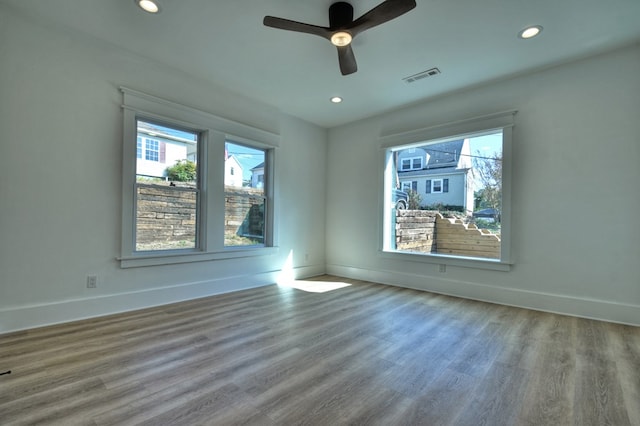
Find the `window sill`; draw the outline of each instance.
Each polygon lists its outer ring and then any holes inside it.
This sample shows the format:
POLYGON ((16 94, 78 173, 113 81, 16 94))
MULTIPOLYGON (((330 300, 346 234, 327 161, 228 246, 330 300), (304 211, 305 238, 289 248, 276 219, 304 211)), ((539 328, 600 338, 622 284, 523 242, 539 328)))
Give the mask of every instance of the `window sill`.
POLYGON ((506 272, 511 270, 512 263, 494 259, 445 255, 439 254, 431 254, 415 253, 395 251, 380 251, 379 256, 384 258, 403 261, 409 261, 425 263, 447 265, 451 266, 489 270, 502 271, 506 272))
POLYGON ((168 253, 146 253, 120 257, 120 267, 124 269, 129 268, 165 265, 186 263, 221 260, 273 255, 278 253, 278 247, 235 247, 216 252, 181 252, 175 251, 168 253))

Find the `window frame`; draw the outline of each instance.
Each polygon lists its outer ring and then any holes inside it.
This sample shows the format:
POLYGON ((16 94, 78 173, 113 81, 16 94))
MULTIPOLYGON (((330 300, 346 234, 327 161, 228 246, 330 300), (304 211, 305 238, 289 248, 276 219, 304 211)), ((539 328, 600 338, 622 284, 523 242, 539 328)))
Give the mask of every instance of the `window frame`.
POLYGON ((192 128, 188 128, 164 121, 160 121, 147 118, 145 115, 137 114, 135 118, 136 128, 136 136, 139 121, 157 125, 176 130, 188 131, 197 136, 197 176, 195 188, 184 188, 177 186, 161 186, 162 190, 172 192, 193 192, 196 200, 196 213, 195 236, 194 247, 157 250, 137 250, 136 246, 137 242, 137 224, 138 202, 137 191, 141 188, 152 188, 157 186, 152 183, 145 183, 137 181, 138 172, 137 167, 137 160, 156 162, 166 166, 165 155, 161 152, 166 149, 163 145, 166 142, 151 138, 143 137, 145 152, 142 159, 136 157, 136 169, 134 186, 133 225, 134 229, 133 238, 133 246, 134 254, 139 256, 146 255, 153 255, 163 253, 181 253, 196 252, 200 250, 205 235, 201 232, 204 214, 203 201, 203 193, 202 189, 203 181, 201 177, 204 169, 202 160, 206 151, 206 135, 203 131, 192 128), (146 153, 149 142, 154 143, 159 149, 150 151, 158 154, 158 161, 148 159, 146 153))
POLYGON ((277 253, 278 234, 275 178, 275 155, 280 143, 280 135, 216 116, 212 114, 120 86, 123 97, 122 212, 121 246, 119 259, 121 268, 139 267, 271 255, 277 253), (175 127, 199 134, 199 154, 200 204, 198 212, 197 244, 195 249, 183 249, 139 252, 135 251, 135 235, 136 195, 135 191, 137 150, 137 120, 146 120, 170 127, 175 127), (226 140, 236 140, 246 145, 265 150, 265 192, 267 203, 265 207, 265 236, 264 245, 241 246, 224 246, 224 149, 226 140))
POLYGON ((380 171, 379 180, 381 188, 379 206, 379 256, 396 260, 438 264, 490 270, 509 271, 514 262, 511 251, 511 184, 512 176, 511 157, 516 110, 510 110, 427 127, 400 133, 384 134, 380 137, 380 171), (393 150, 422 146, 426 143, 451 140, 465 137, 491 133, 502 130, 503 136, 502 204, 501 255, 500 259, 481 258, 432 253, 420 253, 400 251, 391 248, 393 202, 391 185, 387 185, 393 178, 393 150))
POLYGON ((405 192, 410 191, 408 190, 417 192, 418 190, 418 181, 416 180, 408 180, 406 181, 402 181, 401 184, 401 190, 405 192), (408 186, 411 188, 405 189, 405 184, 409 184, 408 186))
POLYGON ((437 179, 431 179, 431 193, 433 194, 437 194, 444 193, 443 188, 443 179, 441 178, 437 179), (439 182, 439 190, 436 190, 436 182, 439 182))
MULTIPOLYGON (((269 241, 268 228, 267 224, 272 213, 269 208, 269 198, 268 194, 269 190, 265 185, 263 180, 261 189, 263 189, 263 195, 236 195, 234 196, 250 199, 258 199, 264 202, 265 207, 264 216, 265 228, 263 238, 265 242, 263 244, 249 245, 226 245, 223 241, 223 246, 225 250, 242 250, 243 248, 254 247, 267 247, 267 242, 269 241)), ((272 162, 269 158, 273 155, 268 151, 270 150, 263 147, 259 147, 252 143, 237 138, 231 139, 227 138, 225 145, 231 144, 264 151, 263 174, 261 175, 265 180, 265 175, 267 175, 266 179, 268 179, 270 173, 272 162)), ((226 210, 225 212, 225 221, 226 219, 226 210)), ((224 187, 226 192, 226 184, 224 187)))
POLYGON ((416 157, 407 157, 402 159, 401 162, 402 162, 400 172, 412 171, 417 170, 421 170, 423 167, 423 162, 422 157, 418 156, 416 157), (409 166, 408 168, 404 168, 404 164, 405 160, 409 162, 409 166), (417 168, 415 165, 416 161, 419 161, 419 165, 417 168))
POLYGON ((144 138, 145 142, 144 155, 144 160, 149 161, 156 162, 160 163, 160 142, 154 139, 144 138), (155 158, 149 158, 153 156, 155 158))

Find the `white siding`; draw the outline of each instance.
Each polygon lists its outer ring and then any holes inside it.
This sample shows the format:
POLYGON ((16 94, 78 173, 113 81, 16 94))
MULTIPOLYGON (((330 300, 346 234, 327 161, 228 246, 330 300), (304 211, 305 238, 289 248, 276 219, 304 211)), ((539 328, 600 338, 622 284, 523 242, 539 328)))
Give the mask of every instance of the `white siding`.
MULTIPOLYGON (((173 166, 176 162, 187 158, 187 148, 185 144, 178 143, 155 138, 160 143, 164 143, 165 149, 164 161, 151 161, 145 159, 144 148, 142 158, 137 159, 137 167, 136 171, 138 175, 141 175, 157 177, 165 177, 167 167, 173 166)), ((145 144, 145 139, 143 136, 143 148, 145 144)))
POLYGON ((243 169, 242 167, 233 155, 231 155, 226 159, 225 164, 225 185, 236 187, 243 187, 243 169))

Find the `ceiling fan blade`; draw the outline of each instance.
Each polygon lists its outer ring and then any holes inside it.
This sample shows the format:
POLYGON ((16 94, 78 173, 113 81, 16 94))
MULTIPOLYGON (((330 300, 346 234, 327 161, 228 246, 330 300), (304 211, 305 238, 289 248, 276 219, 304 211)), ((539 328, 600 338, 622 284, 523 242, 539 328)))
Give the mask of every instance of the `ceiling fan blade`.
POLYGON ((354 53, 350 44, 342 47, 337 47, 338 52, 338 56, 341 73, 343 75, 348 75, 357 72, 357 65, 354 53))
POLYGON ((271 16, 265 16, 263 20, 263 25, 270 27, 285 30, 305 33, 319 36, 330 40, 332 32, 328 28, 299 22, 271 16))
POLYGON ((350 25, 348 29, 353 36, 363 31, 391 20, 396 18, 408 12, 417 6, 415 0, 386 0, 357 19, 350 25))

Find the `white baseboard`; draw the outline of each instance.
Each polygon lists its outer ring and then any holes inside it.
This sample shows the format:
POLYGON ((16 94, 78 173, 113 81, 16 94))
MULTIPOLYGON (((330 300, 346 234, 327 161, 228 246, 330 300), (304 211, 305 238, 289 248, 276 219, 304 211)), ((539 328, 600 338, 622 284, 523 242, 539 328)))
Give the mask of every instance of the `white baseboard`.
MULTIPOLYGON (((282 271, 271 271, 253 275, 236 276, 197 282, 185 283, 171 286, 140 291, 69 300, 51 303, 0 309, 0 334, 90 318, 136 310, 194 299, 273 284, 277 282, 282 271)), ((324 266, 309 266, 293 269, 292 274, 297 279, 325 274, 324 266)))
POLYGON ((430 277, 406 273, 380 270, 372 270, 339 265, 327 265, 326 270, 327 274, 414 289, 488 302, 566 315, 631 325, 640 326, 640 305, 635 305, 546 293, 507 288, 496 286, 430 277))

